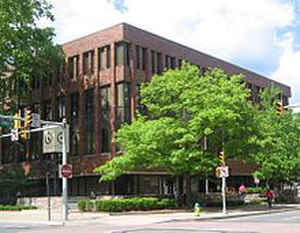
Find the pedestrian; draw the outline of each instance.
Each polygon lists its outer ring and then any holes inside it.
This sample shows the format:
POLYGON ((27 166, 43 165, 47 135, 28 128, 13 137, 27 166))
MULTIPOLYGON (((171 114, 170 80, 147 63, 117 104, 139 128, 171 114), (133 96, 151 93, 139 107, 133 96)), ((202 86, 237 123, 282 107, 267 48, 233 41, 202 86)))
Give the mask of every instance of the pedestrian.
POLYGON ((239 195, 241 196, 245 194, 246 192, 246 186, 244 184, 241 184, 240 188, 239 186, 239 195))
POLYGON ((265 196, 267 197, 268 207, 271 208, 272 208, 272 203, 274 196, 274 195, 273 191, 269 188, 268 188, 266 193, 265 196))

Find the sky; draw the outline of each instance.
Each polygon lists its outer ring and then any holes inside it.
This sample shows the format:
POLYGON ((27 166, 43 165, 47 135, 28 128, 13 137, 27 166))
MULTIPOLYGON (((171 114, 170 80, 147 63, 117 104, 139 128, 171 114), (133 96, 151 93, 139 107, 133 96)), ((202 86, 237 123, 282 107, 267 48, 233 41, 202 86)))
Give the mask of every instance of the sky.
POLYGON ((176 0, 50 0, 54 7, 53 12, 56 21, 51 25, 56 29, 56 43, 63 43, 78 38, 119 23, 125 22, 198 50, 255 72, 290 86, 292 90, 292 97, 289 101, 293 104, 300 103, 300 0, 176 0))

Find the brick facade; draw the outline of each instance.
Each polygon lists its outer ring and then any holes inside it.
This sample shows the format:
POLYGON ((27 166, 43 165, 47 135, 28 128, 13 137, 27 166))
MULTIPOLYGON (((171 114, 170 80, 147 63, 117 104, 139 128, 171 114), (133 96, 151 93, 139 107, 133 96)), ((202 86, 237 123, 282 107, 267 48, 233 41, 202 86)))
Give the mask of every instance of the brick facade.
MULTIPOLYGON (((62 45, 67 61, 63 76, 52 77, 51 83, 44 84, 34 90, 33 98, 40 107, 38 111, 42 117, 46 115, 53 120, 59 120, 59 97, 64 96, 64 114, 68 123, 73 122, 78 128, 78 134, 73 131, 73 136, 79 138, 78 152, 69 156, 69 161, 73 166, 74 172, 73 176, 78 178, 93 175, 93 169, 117 155, 117 148, 114 141, 114 137, 119 123, 118 115, 127 114, 133 119, 137 105, 137 87, 139 83, 149 81, 154 73, 158 73, 168 67, 178 67, 181 61, 185 60, 198 66, 202 69, 209 67, 220 67, 230 74, 239 73, 244 74, 248 86, 252 92, 252 100, 256 101, 258 89, 274 85, 283 91, 282 99, 284 104, 288 104, 288 99, 291 95, 290 87, 206 54, 127 24, 122 23, 106 29, 66 43, 62 45), (120 83, 128 83, 130 92, 128 102, 123 101, 127 88, 120 83), (73 93, 78 94, 78 106, 71 104, 71 97, 73 93), (109 96, 109 103, 107 112, 104 111, 104 102, 105 97, 103 93, 109 96), (52 114, 48 114, 44 104, 48 101, 52 114), (111 142, 104 143, 105 138, 111 138, 111 142), (109 115, 108 123, 102 119, 109 115), (92 102, 92 108, 87 105, 92 102), (93 115, 88 116, 89 112, 93 115), (109 89, 104 89, 109 86, 109 89)), ((248 165, 240 165, 233 162, 234 168, 232 168, 233 175, 246 175, 253 171, 256 166, 248 165)), ((26 161, 20 161, 27 164, 29 160, 34 160, 28 151, 26 161)), ((43 177, 42 169, 35 169, 37 176, 43 177)), ((0 166, 3 161, 3 154, 0 149, 0 166)), ((37 162, 31 162, 32 166, 38 167, 37 162)), ((70 138, 70 142, 76 139, 70 138)))

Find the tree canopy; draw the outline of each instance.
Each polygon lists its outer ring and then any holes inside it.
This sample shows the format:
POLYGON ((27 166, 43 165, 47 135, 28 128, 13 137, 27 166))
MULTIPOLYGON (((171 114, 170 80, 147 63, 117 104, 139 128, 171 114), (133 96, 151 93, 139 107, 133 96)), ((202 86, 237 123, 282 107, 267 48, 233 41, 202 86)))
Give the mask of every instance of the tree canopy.
POLYGON ((200 175, 205 176, 212 175, 214 169, 218 164, 218 153, 224 150, 226 158, 233 157, 246 158, 256 145, 256 136, 257 126, 254 115, 255 110, 253 105, 247 101, 250 92, 245 86, 242 75, 228 76, 225 72, 219 69, 213 69, 199 75, 199 69, 195 66, 184 64, 181 69, 169 70, 160 75, 155 75, 150 83, 142 84, 141 95, 141 100, 148 112, 147 116, 138 114, 130 125, 124 125, 117 133, 117 142, 123 152, 122 156, 116 157, 106 164, 94 170, 102 175, 100 180, 112 180, 128 171, 136 169, 163 169, 174 175, 200 175))
POLYGON ((292 182, 299 181, 300 169, 300 120, 299 115, 295 114, 291 111, 285 109, 284 114, 280 115, 276 112, 276 98, 280 91, 272 88, 264 91, 261 96, 262 101, 256 114, 256 121, 260 128, 259 145, 260 149, 250 157, 261 167, 256 172, 256 176, 261 179, 268 180, 272 182, 277 182, 281 181, 288 182, 292 182))
POLYGON ((8 102, 12 110, 13 110, 19 98, 26 98, 31 88, 32 83, 35 78, 40 80, 52 76, 64 59, 62 50, 60 46, 54 44, 53 40, 55 35, 53 28, 42 28, 38 26, 38 22, 41 18, 52 20, 54 19, 50 11, 52 7, 46 0, 6 0, 0 2, 0 75, 1 79, 0 84, 0 111, 3 111, 3 106, 8 102))

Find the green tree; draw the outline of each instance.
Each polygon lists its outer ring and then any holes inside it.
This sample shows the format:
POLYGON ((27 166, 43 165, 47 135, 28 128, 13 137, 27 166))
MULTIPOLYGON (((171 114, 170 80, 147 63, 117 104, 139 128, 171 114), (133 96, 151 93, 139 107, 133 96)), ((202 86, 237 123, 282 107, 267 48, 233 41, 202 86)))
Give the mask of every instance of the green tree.
POLYGON ((53 28, 42 28, 37 25, 38 21, 42 19, 46 19, 53 20, 53 16, 50 11, 52 7, 46 0, 6 0, 0 2, 0 75, 1 79, 0 86, 0 112, 4 110, 4 106, 8 103, 12 111, 16 108, 17 103, 22 99, 29 97, 32 83, 35 77, 41 80, 55 75, 55 72, 64 59, 62 50, 60 46, 54 44, 53 39, 55 35, 53 28))
POLYGON ((290 110, 285 110, 283 115, 279 115, 276 111, 276 98, 280 91, 272 88, 265 91, 261 94, 262 101, 256 114, 257 122, 260 128, 259 143, 260 149, 250 157, 259 165, 259 169, 257 170, 255 175, 259 178, 269 181, 270 183, 289 182, 287 183, 299 181, 300 169, 300 120, 299 116, 294 114, 290 110))
POLYGON ((154 76, 151 82, 142 86, 141 93, 142 102, 148 110, 147 116, 138 115, 130 125, 124 125, 117 133, 117 142, 123 151, 122 155, 114 158, 109 162, 95 169, 95 171, 100 173, 102 181, 113 180, 124 173, 136 169, 163 169, 174 175, 182 175, 188 177, 192 175, 201 175, 205 177, 214 174, 214 169, 218 164, 218 152, 225 151, 226 158, 231 157, 246 158, 251 151, 255 149, 257 125, 254 121, 254 107, 247 101, 249 91, 242 82, 242 76, 238 75, 229 76, 219 68, 208 71, 203 75, 199 75, 199 69, 195 66, 184 64, 181 69, 169 70, 162 74, 154 76), (207 141, 207 149, 204 145, 205 140, 207 141))
POLYGON ((16 168, 4 169, 0 170, 0 203, 13 203, 17 200, 16 199, 17 192, 22 192, 28 187, 35 183, 35 181, 29 178, 31 177, 27 175, 25 175, 24 170, 18 167, 14 167, 16 168))

